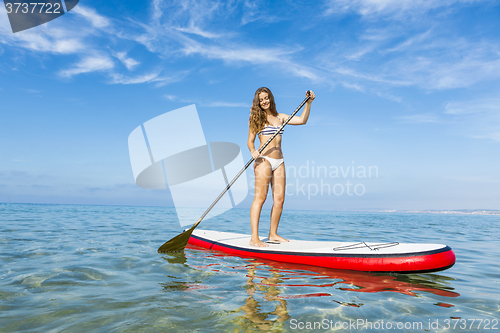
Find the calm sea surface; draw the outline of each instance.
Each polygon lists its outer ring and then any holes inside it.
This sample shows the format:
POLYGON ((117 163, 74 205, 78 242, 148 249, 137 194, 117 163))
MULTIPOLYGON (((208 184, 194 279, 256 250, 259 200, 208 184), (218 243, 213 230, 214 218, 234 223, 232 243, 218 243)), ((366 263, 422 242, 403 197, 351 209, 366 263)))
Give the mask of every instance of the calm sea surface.
MULTIPOLYGON (((500 332, 500 216, 475 215, 315 212, 311 211, 288 211, 283 214, 280 230, 284 237, 307 240, 378 241, 442 243, 452 246, 458 258, 455 266, 445 271, 429 274, 377 274, 325 269, 228 256, 218 252, 191 248, 180 254, 157 254, 157 248, 181 231, 172 208, 66 205, 0 204, 0 332, 304 332, 308 331, 327 332, 500 332)), ((199 228, 249 233, 248 210, 236 209, 204 222, 199 228)), ((268 212, 264 211, 260 235, 265 237, 269 224, 268 212)))

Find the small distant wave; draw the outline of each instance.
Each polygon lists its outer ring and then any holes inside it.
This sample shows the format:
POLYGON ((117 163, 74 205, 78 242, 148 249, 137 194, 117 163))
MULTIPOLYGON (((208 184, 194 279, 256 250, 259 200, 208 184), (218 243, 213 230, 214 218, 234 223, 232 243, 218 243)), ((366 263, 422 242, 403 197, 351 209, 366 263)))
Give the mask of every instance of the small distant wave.
POLYGON ((500 215, 500 210, 378 210, 375 212, 394 213, 422 213, 443 214, 450 214, 473 215, 500 215))

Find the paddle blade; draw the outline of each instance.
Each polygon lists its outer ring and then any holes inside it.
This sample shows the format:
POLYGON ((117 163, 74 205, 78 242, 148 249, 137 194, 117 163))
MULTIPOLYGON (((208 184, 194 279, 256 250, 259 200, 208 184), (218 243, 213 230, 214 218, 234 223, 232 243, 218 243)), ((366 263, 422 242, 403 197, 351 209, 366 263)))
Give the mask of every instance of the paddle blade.
POLYGON ((189 229, 176 236, 163 244, 158 250, 159 253, 174 252, 178 252, 183 251, 188 242, 191 235, 194 230, 199 223, 196 223, 189 229))

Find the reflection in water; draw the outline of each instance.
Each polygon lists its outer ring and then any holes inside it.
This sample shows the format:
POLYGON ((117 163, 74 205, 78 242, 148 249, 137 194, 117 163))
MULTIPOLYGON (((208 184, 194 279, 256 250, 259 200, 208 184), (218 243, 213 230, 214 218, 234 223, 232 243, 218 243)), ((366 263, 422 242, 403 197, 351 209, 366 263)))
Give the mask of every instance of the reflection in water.
POLYGON ((285 299, 278 296, 282 292, 275 286, 284 281, 279 278, 284 277, 277 271, 270 271, 272 276, 267 278, 263 278, 260 283, 256 283, 254 279, 258 280, 259 278, 254 274, 258 266, 251 264, 247 266, 248 274, 247 286, 246 289, 249 296, 245 301, 244 305, 240 307, 239 311, 242 311, 246 314, 238 319, 239 327, 246 328, 248 325, 247 319, 249 321, 260 330, 270 330, 276 323, 281 324, 290 318, 287 309, 287 303, 285 299), (259 302, 255 301, 254 294, 258 288, 262 293, 263 291, 264 299, 269 302, 277 302, 274 312, 261 312, 259 302), (271 316, 277 316, 277 319, 273 320, 267 319, 271 316))
POLYGON ((186 264, 187 260, 187 259, 185 254, 183 250, 182 252, 177 252, 162 254, 162 257, 170 263, 173 264, 186 264))
MULTIPOLYGON (((227 264, 226 255, 191 246, 190 250, 186 251, 188 258, 193 257, 206 257, 211 264, 201 266, 191 267, 204 271, 221 273, 225 274, 244 273, 247 277, 245 289, 248 295, 243 305, 232 313, 245 313, 237 318, 238 326, 245 330, 255 328, 261 330, 280 329, 287 320, 291 317, 287 309, 287 300, 300 298, 319 297, 330 297, 332 302, 351 307, 362 307, 364 303, 348 302, 334 299, 342 296, 338 291, 349 291, 363 293, 393 292, 410 296, 418 296, 421 291, 445 297, 460 297, 449 284, 454 280, 444 275, 432 274, 401 274, 371 273, 343 270, 337 270, 311 266, 276 262, 259 259, 242 259, 248 264, 237 266, 231 266, 227 264), (264 311, 271 308, 275 311, 264 311)), ((433 304, 442 307, 453 307, 453 304, 443 303, 433 304)))
MULTIPOLYGON (((167 275, 167 277, 170 282, 166 283, 159 283, 161 284, 165 292, 174 291, 180 291, 184 290, 191 289, 194 284, 192 282, 176 281, 177 277, 167 275)), ((176 252, 170 253, 162 254, 162 258, 170 264, 179 264, 186 267, 190 267, 186 264, 187 260, 185 252, 176 252)))
MULTIPOLYGON (((338 287, 335 289, 367 293, 388 292, 395 292, 412 296, 417 296, 416 292, 423 291, 446 297, 457 297, 461 295, 455 292, 453 287, 447 286, 454 279, 436 273, 428 274, 401 274, 373 273, 345 270, 340 270, 297 264, 283 263, 261 259, 245 258, 248 263, 245 268, 251 267, 255 270, 258 266, 261 271, 274 272, 279 272, 281 280, 276 280, 275 286, 296 287, 338 287), (347 288, 342 286, 347 284, 352 286, 347 288), (298 279, 300 283, 292 283, 298 279), (304 283, 305 279, 309 283, 304 283), (339 280, 333 282, 330 280, 339 280)), ((222 263, 205 266, 198 266, 197 268, 229 273, 226 269, 240 269, 244 267, 230 267, 222 263)), ((226 257, 226 255, 196 247, 190 247, 197 250, 196 254, 199 258, 202 253, 205 257, 226 257)), ((293 298, 319 296, 333 296, 329 293, 323 293, 296 295, 282 295, 281 298, 293 298)))

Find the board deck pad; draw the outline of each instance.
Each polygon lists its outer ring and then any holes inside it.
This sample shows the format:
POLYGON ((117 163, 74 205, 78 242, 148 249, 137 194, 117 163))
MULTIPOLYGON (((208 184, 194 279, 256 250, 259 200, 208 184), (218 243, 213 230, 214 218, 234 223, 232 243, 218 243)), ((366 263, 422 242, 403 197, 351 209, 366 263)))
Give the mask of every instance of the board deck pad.
POLYGON ((236 233, 207 230, 195 230, 190 238, 189 244, 223 252, 228 254, 286 262, 332 268, 372 272, 386 272, 409 273, 430 272, 444 270, 454 265, 456 259, 453 251, 449 246, 441 244, 429 244, 386 242, 351 242, 291 240, 287 242, 271 242, 267 239, 261 239, 270 246, 266 247, 258 247, 249 245, 250 235, 236 233))

